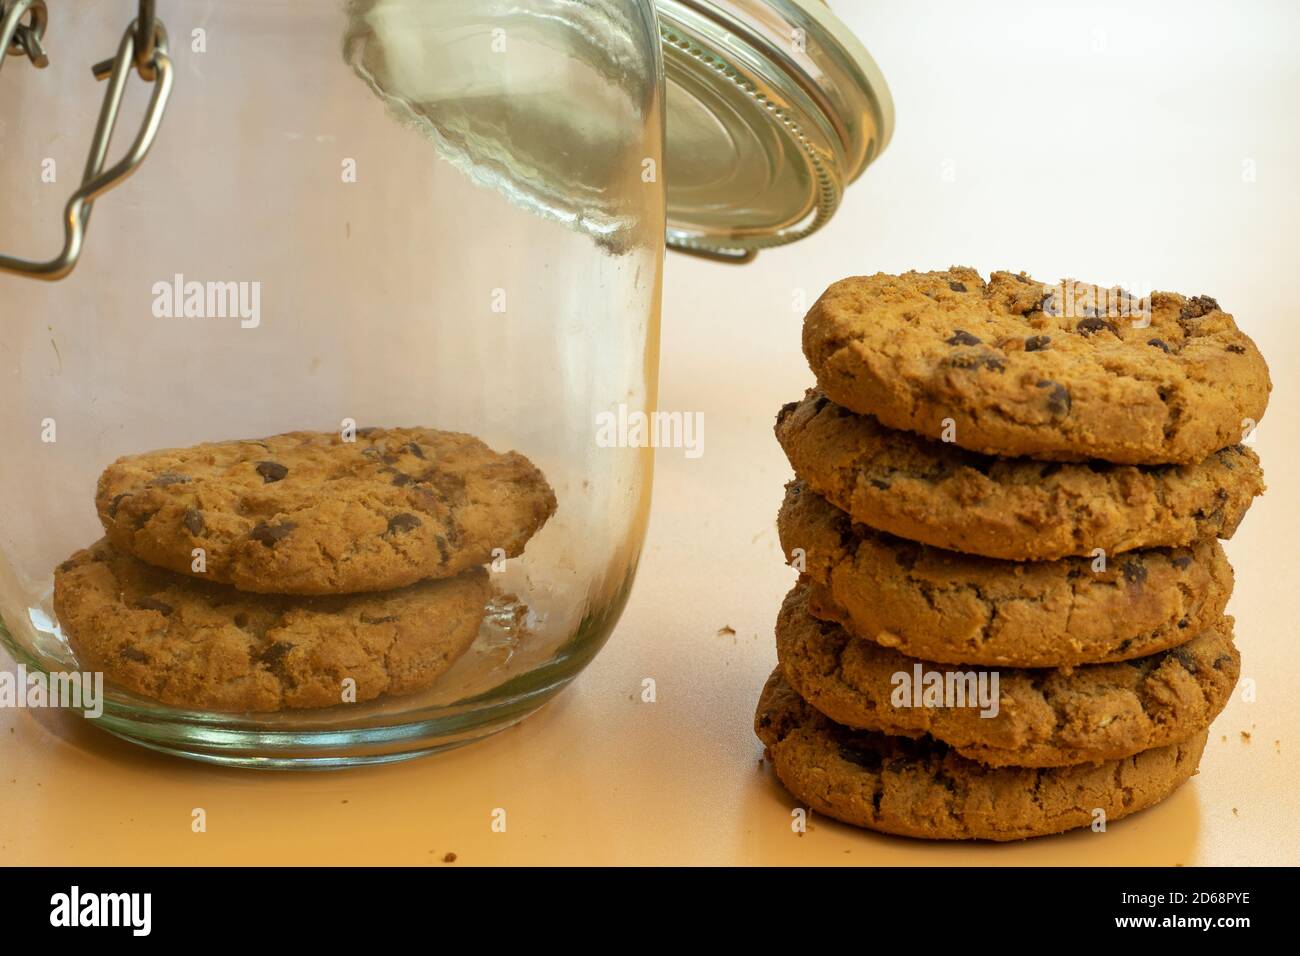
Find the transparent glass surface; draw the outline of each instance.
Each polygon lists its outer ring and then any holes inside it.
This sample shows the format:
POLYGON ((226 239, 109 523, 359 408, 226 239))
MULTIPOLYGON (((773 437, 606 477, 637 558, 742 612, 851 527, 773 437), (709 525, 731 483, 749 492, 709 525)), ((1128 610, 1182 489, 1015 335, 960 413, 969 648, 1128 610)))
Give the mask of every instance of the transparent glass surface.
MULTIPOLYGON (((627 595, 645 530, 651 479, 651 451, 597 445, 600 413, 654 408, 664 229, 662 82, 658 34, 650 0, 338 0, 171 0, 159 10, 170 34, 177 79, 158 142, 136 177, 96 203, 83 259, 70 278, 52 284, 0 274, 0 357, 6 392, 0 406, 0 611, 10 652, 27 667, 64 670, 78 666, 51 602, 55 566, 103 535, 94 500, 97 477, 119 455, 300 430, 338 431, 348 419, 362 426, 423 426, 473 434, 497 451, 518 450, 542 471, 558 499, 555 513, 517 556, 489 572, 493 593, 474 645, 426 691, 321 709, 229 714, 168 706, 111 685, 101 727, 149 746, 210 760, 258 766, 335 766, 425 753, 501 728, 537 707, 585 666, 607 638, 627 595), (257 293, 257 316, 159 315, 164 285, 236 282, 257 293)), ((2 74, 0 236, 9 254, 48 258, 63 239, 59 215, 79 176, 101 94, 88 66, 114 52, 128 16, 120 4, 64 4, 51 11, 49 70, 11 61, 2 74)), ((148 87, 134 75, 114 156, 133 132, 148 87)))

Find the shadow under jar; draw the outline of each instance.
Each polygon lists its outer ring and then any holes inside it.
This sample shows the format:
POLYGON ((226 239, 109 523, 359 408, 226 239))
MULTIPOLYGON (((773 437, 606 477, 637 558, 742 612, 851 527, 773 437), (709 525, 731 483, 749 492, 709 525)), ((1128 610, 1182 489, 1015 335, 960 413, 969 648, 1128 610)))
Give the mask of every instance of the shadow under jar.
MULTIPOLYGON (((727 198, 751 220, 727 230, 693 185, 689 221, 674 229, 663 179, 666 84, 660 22, 652 0, 337 0, 182 0, 135 4, 65 5, 49 0, 49 27, 28 10, 2 65, 6 188, 0 191, 0 318, 7 393, 0 405, 0 615, 8 650, 33 676, 99 672, 107 679, 97 726, 147 747, 218 763, 270 768, 327 768, 413 757, 477 738, 525 717, 573 678, 605 643, 628 596, 647 523, 653 450, 597 438, 610 414, 654 410, 664 235, 683 247, 741 258, 814 229, 829 213, 815 153, 841 189, 882 146, 893 118, 872 114, 855 147, 822 115, 817 133, 794 139, 771 175, 742 185, 755 196, 804 182, 807 194, 774 204, 727 198), (83 153, 96 93, 83 67, 118 49, 118 67, 97 68, 109 98, 122 94, 116 141, 130 169, 83 153), (49 52, 50 68, 34 69, 33 45, 49 52), (52 210, 80 187, 60 224, 52 210)), ((736 96, 735 81, 692 52, 687 69, 736 96)), ((739 89, 753 124, 771 123, 768 106, 739 89)))

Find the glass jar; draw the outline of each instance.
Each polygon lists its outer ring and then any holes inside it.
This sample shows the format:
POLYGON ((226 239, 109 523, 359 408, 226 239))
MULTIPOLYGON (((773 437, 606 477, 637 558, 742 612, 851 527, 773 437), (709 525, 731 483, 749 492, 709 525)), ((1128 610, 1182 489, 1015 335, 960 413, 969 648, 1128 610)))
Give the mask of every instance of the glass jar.
POLYGON ((0 77, 5 190, 0 190, 0 305, 7 392, 0 415, 0 614, 6 646, 29 675, 105 674, 98 726, 145 746, 214 762, 267 767, 330 767, 403 758, 465 742, 523 718, 574 677, 606 641, 628 596, 648 518, 653 449, 635 441, 598 441, 604 415, 654 411, 664 243, 731 259, 808 233, 832 213, 841 190, 882 147, 892 122, 882 81, 827 63, 862 62, 866 51, 827 53, 816 84, 796 84, 791 65, 773 66, 773 11, 826 21, 818 1, 722 4, 641 0, 246 0, 79 4, 25 0, 0 0, 15 37, 0 77), (118 49, 117 64, 96 69, 123 108, 100 124, 130 146, 120 166, 96 150, 78 180, 96 93, 83 68, 118 49), (665 185, 665 93, 681 116, 682 176, 665 185), (75 190, 61 229, 52 211, 75 190))

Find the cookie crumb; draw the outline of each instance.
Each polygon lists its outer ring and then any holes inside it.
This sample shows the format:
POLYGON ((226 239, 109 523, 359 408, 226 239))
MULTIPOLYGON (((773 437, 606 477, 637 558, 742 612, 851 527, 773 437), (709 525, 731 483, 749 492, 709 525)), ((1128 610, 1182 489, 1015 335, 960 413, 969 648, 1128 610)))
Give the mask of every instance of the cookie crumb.
POLYGON ((726 636, 730 635, 733 636, 737 633, 734 628, 728 625, 725 625, 717 630, 717 636, 726 636))
POLYGON ((1248 743, 1251 741, 1251 736, 1250 732, 1244 730, 1239 733, 1243 742, 1248 743))
POLYGON ((444 863, 452 863, 456 862, 457 858, 457 854, 453 852, 449 852, 444 855, 443 860, 444 863))

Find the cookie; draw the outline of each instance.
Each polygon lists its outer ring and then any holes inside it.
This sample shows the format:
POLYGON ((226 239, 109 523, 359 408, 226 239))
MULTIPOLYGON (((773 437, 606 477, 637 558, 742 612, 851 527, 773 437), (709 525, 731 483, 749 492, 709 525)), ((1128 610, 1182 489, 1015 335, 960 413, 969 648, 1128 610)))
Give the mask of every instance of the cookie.
POLYGON ((1221 546, 1214 538, 1193 542, 1188 548, 1130 551, 1102 564, 1090 558, 1070 558, 1038 562, 1015 562, 969 556, 904 540, 857 523, 798 480, 788 484, 777 524, 784 553, 810 580, 809 605, 814 616, 841 623, 847 630, 909 656, 937 662, 1036 668, 1108 662, 1142 657, 1177 645, 1220 620, 1231 592, 1234 575, 1221 546))
POLYGON ((1057 768, 991 768, 964 758, 934 738, 907 739, 837 726, 798 697, 777 670, 765 686, 755 718, 755 728, 778 777, 791 794, 817 812, 851 824, 886 833, 927 839, 1008 841, 1053 834, 1093 824, 1100 819, 1111 822, 1161 802, 1195 773, 1206 741, 1206 733, 1119 760, 1057 768))
POLYGON ((904 538, 946 549, 1010 560, 1048 560, 1074 555, 1093 556, 1099 547, 1108 555, 1141 548, 1182 547, 1197 539, 1231 537, 1254 497, 1264 491, 1262 472, 1255 452, 1241 445, 1223 448, 1197 464, 1154 466, 1045 462, 1022 458, 994 458, 885 427, 871 416, 852 413, 811 390, 802 401, 784 406, 778 417, 775 432, 798 477, 855 521, 904 538))
POLYGON ((1271 386, 1267 366, 1255 345, 1211 297, 1154 292, 1146 309, 1125 293, 1071 281, 1048 287, 1022 274, 995 272, 987 283, 972 269, 955 267, 949 271, 849 278, 832 285, 806 315, 803 348, 822 391, 839 405, 877 417, 884 425, 938 439, 948 427, 956 445, 990 454, 1064 460, 1102 459, 1125 464, 1198 463, 1220 448, 1240 442, 1264 414, 1271 386))
POLYGON ((222 711, 269 711, 336 706, 344 700, 345 679, 355 680, 355 703, 429 687, 475 641, 490 593, 486 571, 479 567, 454 578, 423 582, 389 593, 323 597, 264 596, 172 574, 123 553, 105 539, 73 556, 55 571, 54 607, 61 626, 81 664, 133 692, 176 707, 222 711))
POLYGON ((784 601, 776 626, 778 659, 789 684, 807 701, 838 724, 903 736, 927 734, 947 743, 963 756, 990 766, 1052 767, 1117 759, 1181 740, 1205 730, 1226 704, 1239 676, 1240 660, 1232 641, 1231 618, 1224 618, 1183 645, 1153 655, 1124 662, 1055 669, 969 668, 923 662, 849 633, 835 623, 818 620, 809 613, 807 588, 797 584, 784 601), (929 700, 924 693, 939 674, 953 696, 929 700))
POLYGON ((212 443, 125 457, 106 468, 99 481, 96 502, 100 518, 113 545, 152 564, 252 592, 315 595, 387 590, 430 578, 447 578, 492 559, 494 550, 514 558, 556 509, 556 498, 541 472, 519 453, 496 453, 471 435, 421 428, 359 429, 354 441, 343 441, 338 433, 294 432, 259 440, 212 443), (194 549, 202 549, 207 568, 195 572, 194 549))

